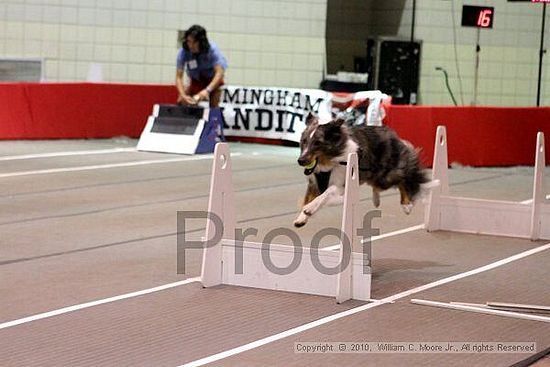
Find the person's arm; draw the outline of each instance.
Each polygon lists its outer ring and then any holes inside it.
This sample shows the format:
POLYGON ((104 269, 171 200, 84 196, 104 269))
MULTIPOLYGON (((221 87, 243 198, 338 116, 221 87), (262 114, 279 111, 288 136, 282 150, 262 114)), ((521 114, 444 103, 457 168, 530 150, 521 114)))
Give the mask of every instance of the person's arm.
POLYGON ((177 69, 176 76, 176 87, 178 91, 178 96, 177 103, 191 104, 195 104, 196 103, 194 99, 188 94, 189 90, 187 89, 190 87, 184 85, 184 70, 180 69, 177 69))
POLYGON ((224 75, 224 69, 221 65, 217 64, 214 67, 214 75, 211 81, 206 88, 199 92, 195 97, 199 100, 208 100, 210 93, 219 87, 223 79, 224 75))

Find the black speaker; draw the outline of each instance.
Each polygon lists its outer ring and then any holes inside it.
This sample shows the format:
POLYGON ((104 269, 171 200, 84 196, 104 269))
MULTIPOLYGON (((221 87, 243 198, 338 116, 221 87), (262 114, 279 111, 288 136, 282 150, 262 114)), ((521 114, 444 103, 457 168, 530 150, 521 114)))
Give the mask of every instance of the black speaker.
POLYGON ((416 104, 418 91, 421 48, 420 42, 413 42, 401 40, 375 39, 369 39, 367 42, 367 71, 369 72, 368 83, 370 89, 377 89, 387 94, 392 96, 392 104, 416 104))

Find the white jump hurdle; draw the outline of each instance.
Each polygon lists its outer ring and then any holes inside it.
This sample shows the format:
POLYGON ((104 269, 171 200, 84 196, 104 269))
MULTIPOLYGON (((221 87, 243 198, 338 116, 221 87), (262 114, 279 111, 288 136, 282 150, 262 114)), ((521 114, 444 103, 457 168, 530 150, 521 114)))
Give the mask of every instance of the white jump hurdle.
POLYGON ((446 128, 440 125, 437 130, 434 155, 432 179, 441 183, 430 191, 428 205, 425 215, 425 228, 429 231, 444 230, 480 234, 538 239, 550 239, 550 205, 546 200, 544 193, 544 180, 545 154, 544 133, 538 132, 537 139, 533 191, 533 198, 531 202, 525 203, 505 201, 476 199, 450 196, 447 171, 448 167, 447 144, 446 128))
MULTIPOLYGON (((222 240, 212 246, 206 247, 204 251, 201 277, 203 286, 208 287, 224 284, 335 297, 338 303, 351 299, 366 301, 370 299, 371 278, 370 253, 367 264, 363 263, 364 253, 348 253, 353 247, 361 245, 357 232, 359 218, 357 214, 357 205, 359 201, 359 188, 357 154, 349 154, 348 160, 341 231, 345 234, 340 240, 340 251, 319 250, 314 252, 323 266, 335 271, 326 272, 317 270, 309 247, 288 246, 277 244, 266 244, 235 240, 235 228, 236 224, 230 154, 228 144, 218 143, 215 148, 208 211, 220 217, 224 225, 222 240), (283 275, 277 274, 265 266, 262 256, 268 256, 276 266, 287 266, 301 256, 301 260, 295 271, 283 275), (235 267, 235 255, 242 256, 242 270, 235 267), (351 255, 351 261, 345 262, 340 261, 345 257, 351 255), (346 238, 351 244, 342 245, 346 238)), ((206 227, 206 239, 214 238, 215 230, 214 225, 210 219, 206 227)))

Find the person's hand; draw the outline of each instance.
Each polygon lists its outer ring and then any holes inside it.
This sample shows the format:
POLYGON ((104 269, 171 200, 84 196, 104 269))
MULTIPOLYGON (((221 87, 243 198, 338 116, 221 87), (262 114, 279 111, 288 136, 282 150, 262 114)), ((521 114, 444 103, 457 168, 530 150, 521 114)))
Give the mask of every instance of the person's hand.
POLYGON ((203 89, 193 97, 197 102, 200 101, 205 101, 209 99, 209 92, 205 89, 203 89))
POLYGON ((179 104, 192 105, 196 104, 196 102, 194 98, 189 95, 186 94, 182 95, 180 94, 178 97, 177 103, 179 104))

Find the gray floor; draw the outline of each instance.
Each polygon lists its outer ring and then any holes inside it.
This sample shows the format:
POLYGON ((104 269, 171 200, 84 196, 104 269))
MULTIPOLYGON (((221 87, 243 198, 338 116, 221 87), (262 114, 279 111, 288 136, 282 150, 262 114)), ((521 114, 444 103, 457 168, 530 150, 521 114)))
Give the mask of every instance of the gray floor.
MULTIPOLYGON (((122 138, 109 140, 32 141, 2 141, 0 149, 0 324, 34 315, 200 276, 201 250, 190 251, 186 257, 186 274, 176 273, 176 216, 178 211, 206 210, 212 160, 210 155, 192 157, 111 149, 135 147, 136 141, 122 138), (103 150, 103 152, 32 157, 28 154, 103 150)), ((0 329, 0 358, 2 365, 81 366, 176 366, 235 348, 364 304, 355 300, 338 305, 331 298, 223 286, 205 290, 195 281, 185 285, 0 329)), ((410 304, 410 298, 471 302, 501 301, 550 305, 549 250, 493 270, 425 291, 389 304, 381 305, 220 360, 211 365, 256 366, 346 365, 377 366, 412 365, 497 366, 512 365, 528 358, 528 354, 471 354, 451 355, 429 354, 295 354, 293 344, 302 341, 535 341, 539 352, 550 347, 550 324, 430 308, 410 304)), ((468 271, 544 244, 527 240, 420 230, 374 242, 372 298, 380 299, 463 272, 468 271)), ((267 232, 277 227, 290 228, 306 186, 302 171, 296 164, 297 148, 231 143, 238 227, 258 229, 258 234, 249 240, 261 241, 267 232)), ((451 194, 473 197, 521 201, 531 197, 533 167, 493 168, 472 168, 456 165, 450 172, 451 194)), ((383 234, 423 223, 423 203, 418 203, 409 217, 401 212, 397 191, 387 191, 382 198, 382 217, 374 222, 383 234)), ((320 228, 340 226, 341 207, 325 208, 298 232, 305 245, 320 228)), ((191 220, 185 231, 189 239, 200 239, 204 234, 205 221, 191 220)), ((361 189, 361 211, 372 210, 369 188, 361 189)), ((329 237, 323 244, 335 243, 329 237)), ((545 190, 550 194, 550 179, 545 190)))

